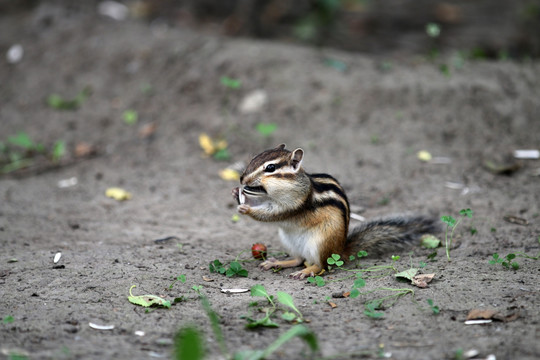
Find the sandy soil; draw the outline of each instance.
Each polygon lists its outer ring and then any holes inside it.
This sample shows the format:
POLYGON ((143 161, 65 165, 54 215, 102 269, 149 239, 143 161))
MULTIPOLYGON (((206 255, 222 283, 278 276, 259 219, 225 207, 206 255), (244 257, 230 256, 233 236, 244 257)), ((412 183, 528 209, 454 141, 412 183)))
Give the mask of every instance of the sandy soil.
MULTIPOLYGON (((230 351, 264 348, 292 325, 277 317, 280 328, 246 331, 243 316, 252 311, 250 294, 225 295, 221 288, 247 288, 261 283, 272 295, 281 290, 290 294, 320 341, 321 357, 366 352, 373 358, 381 347, 395 359, 452 359, 461 350, 477 350, 481 359, 493 353, 497 359, 536 359, 540 357, 540 262, 518 257, 519 271, 487 263, 493 254, 524 252, 535 256, 540 250, 540 161, 520 161, 520 169, 508 175, 493 174, 484 167, 485 160, 503 161, 516 149, 540 148, 540 65, 536 62, 468 62, 445 77, 438 65, 417 57, 385 59, 271 43, 219 38, 179 29, 167 29, 134 21, 117 22, 91 13, 74 13, 51 6, 41 6, 32 11, 0 18, 0 49, 3 55, 14 42, 24 45, 24 58, 16 65, 0 60, 0 140, 24 130, 36 141, 48 146, 63 138, 69 151, 57 168, 35 168, 0 178, 0 317, 0 357, 26 354, 33 359, 142 359, 171 356, 173 335, 182 327, 193 323, 206 333, 208 358, 222 357, 207 318, 192 287, 199 284, 219 315, 230 351), (378 320, 364 316, 364 303, 388 293, 378 292, 356 298, 335 298, 333 310, 324 298, 351 290, 352 280, 336 281, 320 287, 286 278, 292 269, 276 273, 260 271, 254 261, 242 263, 249 273, 248 278, 228 277, 208 272, 209 261, 230 262, 256 242, 265 242, 273 252, 281 251, 276 229, 244 218, 234 223, 235 206, 229 192, 236 183, 220 179, 219 170, 282 142, 306 149, 305 166, 308 171, 330 173, 342 182, 356 211, 369 218, 396 213, 417 213, 456 216, 461 208, 473 208, 474 218, 464 220, 456 230, 451 263, 439 247, 435 263, 426 260, 431 251, 417 247, 395 264, 401 270, 427 261, 422 272, 437 274, 427 289, 397 282, 392 275, 367 279, 366 291, 383 287, 414 289, 415 293, 401 298, 378 320), (197 138, 202 132, 228 139, 231 159, 223 163, 203 156, 197 138), (185 295, 186 301, 150 312, 127 301, 129 286, 137 284, 134 294, 160 294, 169 300, 185 295), (76 112, 51 109, 44 101, 52 92, 70 98, 89 85, 93 93, 76 112), (464 325, 469 310, 496 309, 503 315, 518 314, 517 320, 481 325, 464 325), (258 112, 245 115, 238 110, 239 101, 256 88, 266 90, 269 102, 258 112), (97 147, 97 156, 76 160, 73 148, 82 140, 97 147), (131 200, 121 202, 105 197, 105 189, 118 185, 134 194, 131 200), (423 163, 415 156, 420 149, 452 160, 446 164, 423 163), (265 138, 254 127, 261 122, 278 124, 277 132, 265 138), (125 109, 138 110, 138 124, 129 126, 121 119, 125 109), (240 89, 226 88, 219 82, 222 75, 242 80, 240 89), (150 123, 158 125, 154 134, 141 140, 138 128, 150 123), (112 331, 102 331, 89 328, 89 322, 116 325, 112 331), (59 189, 57 181, 77 177, 77 185, 59 189), (345 72, 327 65, 326 58, 346 63, 345 72), (528 220, 528 226, 505 221, 506 214, 528 220), (425 300, 430 299, 442 310, 433 316, 425 300), (187 282, 170 285, 179 274, 186 274, 187 282), (465 189, 448 189, 446 182, 461 183, 465 189), (179 239, 157 244, 153 240, 169 236, 179 239), (53 256, 59 251, 63 256, 55 266, 53 256)), ((303 344, 295 339, 271 357, 293 359, 306 357, 303 344)), ((362 267, 392 264, 389 256, 364 260, 362 267)), ((325 274, 325 280, 341 278, 345 272, 325 274)))

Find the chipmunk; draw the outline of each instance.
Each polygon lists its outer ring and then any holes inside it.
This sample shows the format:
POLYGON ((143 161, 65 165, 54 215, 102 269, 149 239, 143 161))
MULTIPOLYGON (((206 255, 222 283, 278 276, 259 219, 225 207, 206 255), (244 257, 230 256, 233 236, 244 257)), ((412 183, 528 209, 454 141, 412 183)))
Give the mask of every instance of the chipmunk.
POLYGON ((349 233, 350 207, 344 190, 337 180, 328 174, 308 174, 302 167, 304 152, 301 148, 291 151, 285 149, 285 143, 263 152, 253 158, 240 177, 241 186, 233 189, 232 196, 238 203, 238 212, 259 221, 276 223, 279 227, 279 234, 281 241, 293 259, 281 261, 270 257, 259 266, 263 269, 296 267, 302 265, 306 260, 306 268, 292 273, 290 277, 298 279, 316 275, 326 268, 326 260, 334 253, 345 257, 362 249, 372 255, 401 249, 423 234, 437 231, 436 219, 421 216, 405 217, 395 217, 370 221, 355 228, 349 233))

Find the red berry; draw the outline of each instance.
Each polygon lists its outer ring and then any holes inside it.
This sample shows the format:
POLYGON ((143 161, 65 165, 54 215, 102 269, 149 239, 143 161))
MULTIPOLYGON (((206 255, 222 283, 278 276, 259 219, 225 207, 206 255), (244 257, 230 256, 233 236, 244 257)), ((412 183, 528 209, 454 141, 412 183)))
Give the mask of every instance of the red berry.
POLYGON ((267 248, 264 244, 260 243, 256 243, 258 244, 254 244, 251 249, 252 250, 252 254, 255 259, 262 259, 266 257, 267 248))

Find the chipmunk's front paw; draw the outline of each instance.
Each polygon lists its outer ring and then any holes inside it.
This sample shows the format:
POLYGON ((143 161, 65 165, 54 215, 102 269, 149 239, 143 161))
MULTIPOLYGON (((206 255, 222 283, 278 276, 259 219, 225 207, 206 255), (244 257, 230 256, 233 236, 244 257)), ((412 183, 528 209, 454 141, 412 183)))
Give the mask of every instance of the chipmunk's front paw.
POLYGON ((265 270, 268 270, 272 268, 279 267, 278 261, 277 259, 272 257, 273 258, 269 258, 259 265, 259 267, 265 270))
POLYGON ((251 208, 249 205, 243 204, 237 207, 238 212, 242 214, 248 214, 251 208))
POLYGON ((232 189, 232 196, 235 201, 239 204, 240 204, 239 193, 240 195, 240 188, 238 187, 236 187, 232 189))

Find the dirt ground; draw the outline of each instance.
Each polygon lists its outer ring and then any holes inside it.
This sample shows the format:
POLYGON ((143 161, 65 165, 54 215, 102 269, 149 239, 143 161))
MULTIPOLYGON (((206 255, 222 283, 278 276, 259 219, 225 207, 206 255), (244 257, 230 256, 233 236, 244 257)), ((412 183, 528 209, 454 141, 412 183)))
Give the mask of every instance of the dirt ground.
MULTIPOLYGON (((534 257, 540 250, 540 160, 512 160, 513 150, 540 148, 540 64, 536 61, 522 63, 469 61, 443 75, 437 63, 421 57, 373 57, 266 42, 228 39, 131 20, 115 21, 90 12, 80 13, 45 4, 30 11, 0 17, 0 48, 2 55, 16 42, 24 46, 23 60, 13 65, 0 58, 0 141, 21 131, 47 146, 64 139, 68 153, 57 167, 36 167, 0 177, 0 358, 24 355, 32 359, 139 359, 172 357, 171 340, 179 329, 192 323, 206 333, 208 359, 222 358, 208 320, 192 287, 199 284, 219 316, 229 350, 262 349, 292 326, 278 317, 279 329, 246 330, 243 315, 261 316, 248 306, 254 299, 247 293, 231 295, 221 293, 221 288, 248 288, 261 283, 271 295, 281 290, 290 294, 320 341, 320 355, 329 358, 376 357, 380 349, 395 359, 459 359, 460 351, 477 350, 479 359, 492 354, 498 359, 538 359, 540 355, 540 261, 518 257, 519 271, 487 263, 493 254, 526 253, 534 257), (458 225, 449 263, 441 247, 433 263, 426 258, 433 250, 415 247, 411 256, 404 252, 396 265, 401 270, 426 261, 423 272, 437 274, 425 290, 397 282, 392 275, 368 279, 364 292, 383 287, 414 289, 414 296, 406 295, 384 310, 381 320, 364 315, 365 302, 389 294, 383 290, 356 298, 332 298, 334 309, 324 299, 351 290, 352 280, 334 281, 321 288, 286 276, 294 270, 263 272, 254 261, 242 263, 249 273, 247 278, 211 274, 207 265, 215 259, 228 263, 256 242, 267 243, 271 252, 282 251, 275 228, 243 218, 234 223, 235 206, 229 193, 237 183, 220 179, 219 170, 282 142, 305 150, 305 169, 333 174, 344 185, 355 211, 370 219, 400 212, 458 216, 459 209, 471 208, 475 214, 458 225), (224 162, 203 156, 197 137, 202 133, 227 139, 232 158, 224 162), (134 294, 158 294, 170 300, 185 295, 185 301, 149 312, 127 301, 128 290, 135 284, 134 294), (75 112, 48 107, 45 100, 52 92, 71 98, 87 86, 93 92, 75 112), (479 325, 463 324, 471 309, 494 309, 510 319, 479 325), (243 97, 259 88, 265 90, 269 99, 260 111, 246 114, 238 110, 243 97), (493 173, 484 166, 486 160, 515 162, 522 167, 506 175, 493 173), (105 197, 106 188, 119 186, 134 194, 131 200, 121 202, 105 197), (75 158, 74 147, 82 141, 94 145, 98 154, 89 158, 75 158), (279 125, 271 136, 262 136, 255 128, 259 122, 279 125), (138 111, 138 124, 128 125, 121 118, 127 108, 138 111), (445 161, 420 162, 416 154, 422 149, 445 161), (139 129, 150 122, 157 126, 154 135, 140 139, 139 129), (227 88, 220 83, 223 76, 241 80, 240 89, 227 88), (504 220, 508 214, 528 221, 527 226, 504 220), (89 322, 116 327, 111 331, 91 329, 89 322), (75 186, 59 187, 58 181, 76 177, 75 186), (168 287, 180 274, 186 274, 187 282, 168 287), (437 316, 428 308, 427 298, 441 309, 437 316), (170 236, 178 238, 157 244, 153 240, 170 236), (52 263, 55 253, 63 253, 59 263, 52 263)), ((273 359, 300 359, 309 355, 300 340, 293 340, 272 355, 273 359)), ((362 267, 393 264, 389 256, 363 260, 362 267)), ((343 270, 324 275, 327 281, 345 276, 343 270)), ((442 60, 452 65, 451 54, 442 60)))

